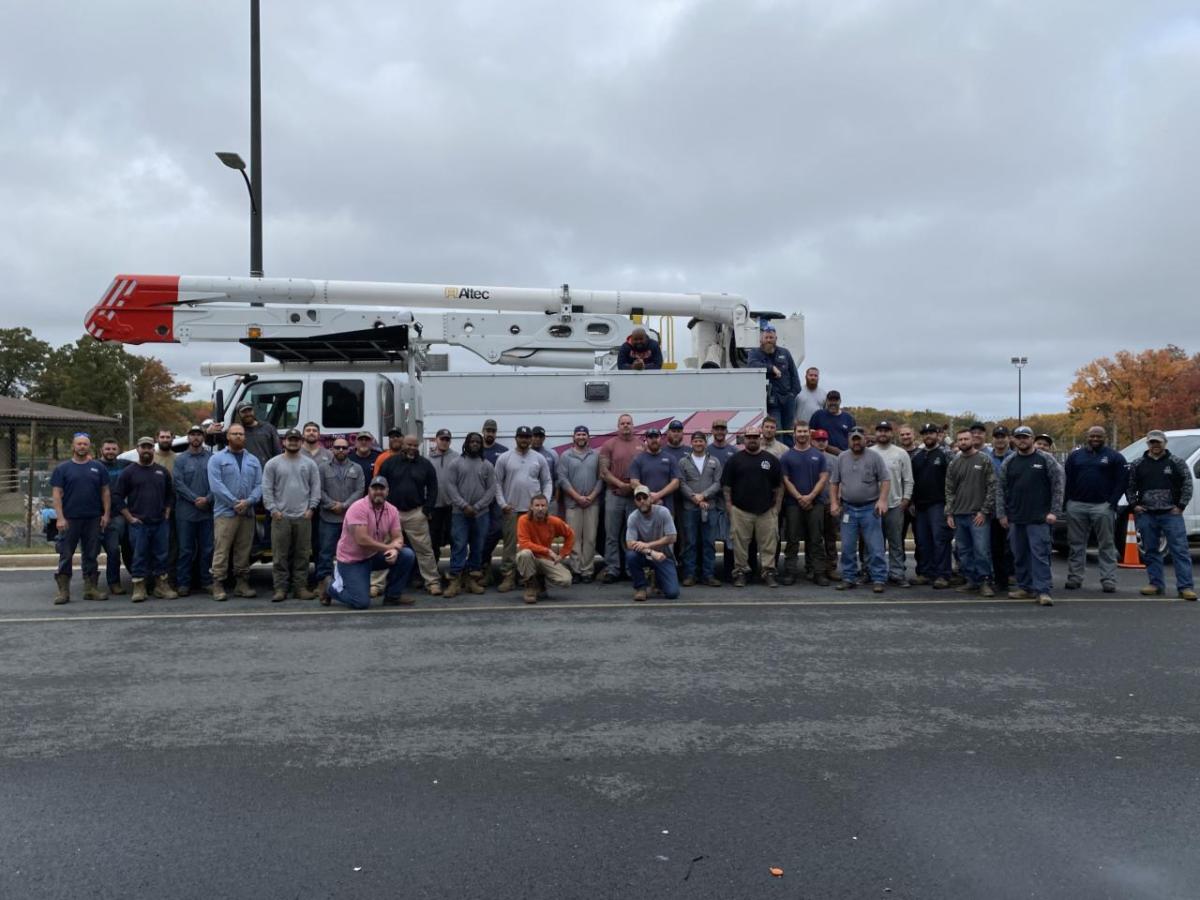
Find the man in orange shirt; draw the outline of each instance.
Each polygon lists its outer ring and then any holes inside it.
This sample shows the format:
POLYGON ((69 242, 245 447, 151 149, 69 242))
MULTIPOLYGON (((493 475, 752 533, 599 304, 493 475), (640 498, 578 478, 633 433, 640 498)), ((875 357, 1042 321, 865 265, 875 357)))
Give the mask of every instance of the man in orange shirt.
POLYGON ((575 537, 573 529, 561 518, 549 514, 549 502, 545 494, 531 496, 529 512, 518 519, 516 569, 524 585, 524 602, 532 604, 547 597, 546 583, 565 588, 572 584, 572 573, 564 562, 571 553, 575 537), (561 548, 556 552, 551 544, 556 536, 562 538, 561 548))

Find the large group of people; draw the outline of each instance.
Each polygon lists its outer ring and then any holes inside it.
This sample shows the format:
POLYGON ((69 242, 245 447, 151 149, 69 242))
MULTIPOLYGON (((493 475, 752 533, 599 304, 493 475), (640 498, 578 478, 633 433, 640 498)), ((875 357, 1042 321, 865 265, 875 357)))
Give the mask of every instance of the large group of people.
MULTIPOLYGON (((1146 556, 1146 596, 1166 594, 1161 538, 1172 556, 1178 597, 1196 600, 1182 512, 1191 499, 1192 479, 1184 462, 1170 453, 1164 432, 1150 431, 1145 455, 1128 465, 1096 425, 1062 465, 1049 451, 1051 440, 1025 427, 988 429, 976 421, 950 438, 941 424, 905 425, 880 420, 870 432, 842 409, 840 393, 820 390, 820 371, 809 367, 801 384, 794 362, 767 327, 752 362, 767 370, 767 415, 743 428, 739 445, 722 418, 687 435, 681 420, 635 434, 633 417, 624 413, 597 449, 583 424, 560 453, 546 447, 543 427, 515 427, 511 449, 498 441, 499 423, 489 418, 454 450, 452 433, 440 428, 427 455, 418 436, 391 429, 381 450, 369 432, 335 436, 326 448, 316 422, 280 433, 245 403, 228 429, 191 427, 186 450, 174 453, 169 430, 137 440, 137 460, 125 462, 115 439, 102 440, 97 457, 88 434, 75 435, 71 456, 52 473, 59 556, 56 603, 69 602, 73 553, 81 548, 85 600, 125 593, 120 568, 124 548, 134 602, 209 592, 214 600, 257 596, 248 576, 256 534, 270 543, 274 602, 294 598, 366 609, 374 596, 387 605, 412 604, 420 587, 433 596, 522 590, 528 604, 581 582, 631 580, 635 602, 656 594, 672 599, 693 585, 745 587, 755 577, 770 589, 803 581, 845 592, 867 584, 874 593, 920 585, 1053 604, 1050 560, 1053 524, 1065 514, 1070 552, 1066 590, 1082 587, 1089 539, 1098 544, 1100 586, 1105 593, 1117 590, 1114 521, 1120 498, 1127 497, 1146 556), (99 549, 107 551, 107 592, 99 585, 99 549), (906 541, 911 532, 915 546, 912 575, 906 541)), ((643 366, 655 364, 642 333, 629 352, 643 366)))

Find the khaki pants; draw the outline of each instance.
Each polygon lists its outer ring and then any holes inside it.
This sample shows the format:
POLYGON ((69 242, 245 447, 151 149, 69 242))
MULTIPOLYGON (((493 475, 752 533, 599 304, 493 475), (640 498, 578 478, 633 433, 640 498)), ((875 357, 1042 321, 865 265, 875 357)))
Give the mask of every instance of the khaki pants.
POLYGON ((522 510, 502 515, 502 548, 501 575, 507 575, 515 570, 515 563, 517 552, 517 520, 528 511, 522 510))
POLYGON ((764 574, 774 571, 778 532, 778 515, 773 508, 759 515, 750 514, 734 506, 730 510, 730 530, 734 553, 734 573, 744 575, 749 572, 748 549, 752 539, 756 540, 760 565, 760 571, 764 574))
POLYGON ((406 543, 415 553, 420 574, 427 588, 440 582, 439 572, 433 552, 429 521, 420 507, 409 511, 400 511, 401 524, 406 543))
POLYGON ((214 518, 214 545, 211 572, 214 584, 223 583, 228 575, 230 567, 235 578, 242 579, 248 576, 255 525, 253 517, 247 516, 234 516, 214 518))
POLYGON ((566 513, 566 521, 575 533, 575 544, 569 560, 570 569, 580 575, 591 575, 595 562, 595 546, 599 520, 600 508, 596 503, 586 508, 567 508, 566 513))
POLYGON ((287 593, 290 585, 292 591, 297 592, 307 587, 308 567, 311 555, 312 521, 302 516, 293 518, 272 519, 271 534, 273 564, 272 569, 274 591, 287 593))
POLYGON ((522 580, 527 580, 537 575, 541 575, 547 584, 557 587, 569 587, 572 583, 572 572, 561 562, 555 562, 548 558, 535 556, 531 550, 519 550, 516 556, 515 563, 517 572, 522 580))

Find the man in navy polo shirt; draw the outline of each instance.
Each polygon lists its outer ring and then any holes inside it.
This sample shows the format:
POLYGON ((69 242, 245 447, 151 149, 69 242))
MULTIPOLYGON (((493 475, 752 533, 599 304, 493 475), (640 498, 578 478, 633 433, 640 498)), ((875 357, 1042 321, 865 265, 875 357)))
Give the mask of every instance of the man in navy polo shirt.
POLYGON ((812 572, 815 583, 821 586, 827 586, 824 538, 826 507, 823 497, 829 478, 829 456, 811 445, 809 425, 799 422, 793 429, 793 448, 782 456, 780 463, 784 480, 785 564, 781 582, 786 585, 794 584, 799 574, 799 544, 802 538, 805 543, 805 569, 812 572))
POLYGON ((843 451, 848 450, 850 430, 856 426, 855 418, 841 409, 841 396, 839 391, 831 390, 826 395, 825 408, 814 413, 809 421, 810 429, 820 429, 827 432, 829 444, 843 451))
POLYGON ((655 427, 645 431, 645 449, 634 457, 629 467, 628 476, 634 488, 641 484, 651 489, 651 504, 664 503, 670 512, 672 506, 664 500, 678 489, 680 478, 678 466, 672 457, 664 452, 661 447, 661 431, 655 427))

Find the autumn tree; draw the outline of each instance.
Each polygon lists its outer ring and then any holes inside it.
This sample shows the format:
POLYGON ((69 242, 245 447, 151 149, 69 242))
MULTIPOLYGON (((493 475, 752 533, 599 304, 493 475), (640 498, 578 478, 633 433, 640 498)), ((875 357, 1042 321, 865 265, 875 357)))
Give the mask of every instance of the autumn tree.
POLYGON ((0 329, 0 396, 23 397, 32 385, 36 384, 47 363, 52 348, 48 343, 34 337, 30 329, 22 327, 0 329))
POLYGON ((1086 364, 1076 371, 1076 377, 1067 394, 1071 412, 1081 423, 1086 420, 1099 420, 1109 427, 1115 423, 1122 441, 1142 435, 1151 428, 1165 425, 1157 417, 1159 410, 1177 389, 1179 380, 1190 368, 1191 360, 1181 348, 1170 344, 1166 348, 1145 350, 1135 354, 1128 351, 1119 351, 1114 358, 1103 357, 1086 364))

